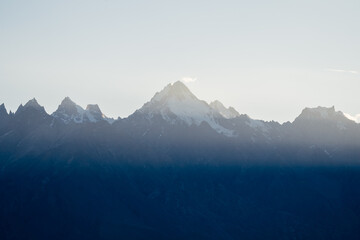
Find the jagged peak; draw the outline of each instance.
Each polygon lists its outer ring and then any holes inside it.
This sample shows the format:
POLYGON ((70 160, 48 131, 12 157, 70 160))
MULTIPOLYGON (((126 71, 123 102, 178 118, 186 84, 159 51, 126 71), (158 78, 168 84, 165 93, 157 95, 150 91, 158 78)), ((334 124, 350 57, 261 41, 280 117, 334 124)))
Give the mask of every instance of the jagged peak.
POLYGON ((20 111, 22 111, 20 110, 24 108, 23 104, 20 104, 16 111, 14 112, 16 113, 20 111))
POLYGON ((183 100, 187 98, 196 99, 197 99, 195 95, 189 90, 185 84, 180 81, 176 81, 176 82, 172 84, 168 84, 162 91, 156 93, 154 97, 153 97, 151 101, 161 101, 166 100, 170 98, 175 98, 179 100, 183 100))
POLYGON ((178 81, 172 84, 169 84, 161 91, 155 94, 155 96, 140 109, 136 113, 146 114, 147 118, 151 119, 155 115, 159 115, 166 121, 173 124, 180 122, 190 125, 198 125, 198 126, 204 122, 208 123, 215 131, 229 136, 232 135, 232 131, 221 126, 218 122, 218 119, 222 117, 218 112, 211 108, 207 102, 200 100, 186 87, 184 83, 178 81))
POLYGON ((80 106, 75 103, 75 102, 70 99, 70 97, 65 97, 62 101, 58 108, 54 113, 56 113, 60 111, 62 112, 66 112, 68 114, 75 114, 79 112, 83 112, 85 110, 80 106))
POLYGON ((35 98, 34 98, 30 100, 24 105, 25 109, 27 107, 39 108, 42 108, 39 104, 35 98))
POLYGON ((201 108, 211 109, 206 102, 198 99, 180 80, 176 82, 171 84, 171 83, 164 87, 161 91, 156 93, 152 99, 148 102, 144 104, 144 106, 139 110, 142 112, 156 112, 169 110, 176 114, 179 110, 184 112, 190 111, 195 112, 190 109, 202 106, 201 108))
POLYGON ((93 113, 98 113, 102 114, 102 112, 99 107, 98 104, 88 104, 86 108, 86 111, 89 111, 93 113))
POLYGON ((29 111, 34 111, 34 110, 44 115, 44 114, 47 115, 47 114, 43 106, 39 105, 39 104, 35 98, 34 98, 30 100, 24 105, 20 104, 16 112, 15 111, 15 115, 21 114, 21 113, 29 111))
POLYGON ((105 115, 102 112, 98 104, 88 104, 86 108, 86 113, 87 117, 91 122, 95 122, 99 121, 104 120, 111 124, 115 121, 113 118, 109 118, 105 115))
POLYGON ((60 119, 65 123, 75 122, 76 123, 93 122, 97 122, 101 120, 103 120, 107 121, 111 124, 114 120, 111 118, 107 118, 101 111, 98 105, 96 104, 88 104, 85 110, 74 102, 68 97, 65 97, 63 101, 61 103, 58 108, 52 115, 53 116, 60 119))
POLYGON ((210 103, 210 107, 211 107, 221 115, 226 118, 228 119, 233 118, 240 116, 240 115, 233 107, 229 107, 227 108, 218 100, 216 100, 210 103))
POLYGON ((70 97, 65 97, 62 101, 60 105, 76 105, 76 103, 71 100, 70 97))
POLYGON ((44 107, 39 104, 35 98, 32 98, 32 99, 28 101, 25 105, 20 104, 20 105, 17 111, 15 112, 23 111, 21 110, 28 109, 34 109, 42 112, 46 112, 45 111, 44 107))
POLYGON ((69 98, 71 97, 65 97, 60 104, 57 109, 52 115, 53 116, 62 120, 63 122, 68 123, 72 121, 77 122, 83 122, 83 118, 82 114, 86 111, 83 109, 78 105, 69 98))
POLYGON ((6 108, 4 103, 3 102, 0 106, 0 115, 8 115, 6 108))
POLYGON ((303 109, 301 113, 295 120, 295 121, 304 120, 350 120, 340 111, 336 111, 334 106, 330 107, 326 107, 318 106, 319 107, 312 108, 306 107, 308 108, 303 109))

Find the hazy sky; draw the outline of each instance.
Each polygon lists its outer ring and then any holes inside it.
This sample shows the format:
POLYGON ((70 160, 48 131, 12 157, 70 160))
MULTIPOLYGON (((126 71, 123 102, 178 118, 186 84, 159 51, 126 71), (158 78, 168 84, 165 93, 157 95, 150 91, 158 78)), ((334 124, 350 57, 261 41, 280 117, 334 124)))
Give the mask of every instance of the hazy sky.
POLYGON ((65 96, 72 98, 75 102, 84 107, 89 103, 98 103, 105 115, 126 117, 140 107, 167 84, 184 78, 197 80, 186 84, 199 98, 209 102, 216 99, 252 117, 266 120, 291 121, 306 107, 335 105, 336 109, 354 115, 360 112, 360 1, 318 1, 314 0, 308 1, 193 1, 90 1, 32 1, 0 0, 0 103, 4 102, 7 108, 14 111, 19 105, 34 97, 52 114, 65 96))

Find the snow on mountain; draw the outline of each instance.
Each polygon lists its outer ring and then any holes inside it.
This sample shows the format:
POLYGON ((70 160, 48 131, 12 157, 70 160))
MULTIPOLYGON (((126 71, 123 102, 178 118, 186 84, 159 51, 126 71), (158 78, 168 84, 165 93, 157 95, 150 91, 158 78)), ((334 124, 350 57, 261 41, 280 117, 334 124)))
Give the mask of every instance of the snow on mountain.
POLYGON ((208 123, 212 128, 218 132, 228 136, 232 136, 232 131, 223 127, 218 123, 217 119, 223 117, 204 101, 200 100, 193 94, 190 91, 182 82, 178 81, 168 85, 160 92, 156 93, 154 97, 139 110, 139 112, 145 114, 150 118, 156 114, 160 114, 163 119, 171 123, 182 122, 188 125, 199 125, 203 122, 208 123))
POLYGON ((345 117, 349 118, 348 119, 353 121, 357 123, 360 123, 360 114, 357 114, 353 116, 349 114, 345 113, 344 112, 345 117))
POLYGON ((83 122, 83 118, 85 111, 85 110, 78 105, 77 105, 68 97, 66 97, 61 103, 58 108, 58 109, 51 115, 61 120, 66 124, 70 122, 81 123, 83 122))
POLYGON ((97 122, 103 120, 107 121, 111 124, 114 120, 106 117, 101 111, 97 104, 89 104, 85 110, 80 106, 75 103, 68 97, 66 97, 61 103, 58 108, 52 115, 52 116, 61 120, 65 123, 67 124, 71 122, 79 123, 90 122, 97 122))
POLYGON ((88 104, 86 109, 85 112, 86 115, 90 122, 97 122, 103 120, 107 121, 110 123, 114 122, 114 119, 106 117, 101 111, 98 105, 96 104, 88 104))
MULTIPOLYGON (((226 108, 220 101, 216 100, 209 104, 211 108, 212 108, 223 117, 227 119, 233 119, 242 116, 232 107, 226 108)), ((264 121, 252 119, 247 115, 243 115, 246 117, 240 119, 243 120, 245 119, 245 124, 254 129, 260 131, 264 133, 267 133, 269 129, 268 128, 264 121)))
POLYGON ((220 101, 216 100, 210 103, 210 107, 211 107, 221 115, 225 118, 229 119, 234 118, 240 116, 240 114, 232 107, 226 108, 220 101))

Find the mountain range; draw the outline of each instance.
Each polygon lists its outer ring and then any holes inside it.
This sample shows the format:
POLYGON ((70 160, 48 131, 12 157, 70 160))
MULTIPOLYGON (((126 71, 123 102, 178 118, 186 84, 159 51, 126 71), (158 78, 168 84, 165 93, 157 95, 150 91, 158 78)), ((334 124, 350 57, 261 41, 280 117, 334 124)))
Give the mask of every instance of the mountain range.
POLYGON ((205 142, 230 142, 237 148, 242 144, 277 149, 292 145, 302 146, 310 149, 323 151, 330 158, 347 148, 357 149, 360 144, 360 125, 349 119, 346 115, 332 107, 305 108, 294 121, 281 124, 273 121, 269 122, 251 119, 247 114, 241 114, 231 107, 227 108, 219 101, 215 101, 209 104, 197 98, 181 81, 168 85, 161 91, 155 94, 153 98, 128 117, 123 119, 119 118, 115 120, 104 115, 97 104, 90 104, 84 109, 75 103, 68 97, 63 100, 56 111, 50 115, 38 103, 35 98, 20 106, 15 113, 7 113, 3 103, 0 107, 0 144, 4 144, 14 137, 26 138, 32 136, 37 136, 39 140, 50 136, 45 135, 52 133, 51 140, 47 143, 58 146, 63 134, 71 128, 74 133, 86 127, 88 133, 96 131, 99 135, 110 134, 107 136, 101 136, 108 139, 128 136, 128 140, 137 139, 141 142, 147 141, 152 143, 163 140, 168 143, 181 140, 185 133, 187 138, 195 139, 205 142), (106 129, 102 134, 99 128, 106 129), (21 128, 23 130, 22 135, 18 133, 21 128), (171 142, 165 139, 172 138, 171 142), (40 130, 44 131, 42 136, 40 130))
POLYGON ((97 105, 88 105, 85 110, 66 96, 55 112, 50 114, 34 99, 19 107, 15 113, 8 113, 4 105, 0 105, 0 239, 360 239, 360 125, 332 107, 305 108, 293 122, 280 123, 256 120, 216 101, 209 104, 199 99, 180 81, 168 85, 140 108, 126 118, 111 119, 105 116, 97 105))

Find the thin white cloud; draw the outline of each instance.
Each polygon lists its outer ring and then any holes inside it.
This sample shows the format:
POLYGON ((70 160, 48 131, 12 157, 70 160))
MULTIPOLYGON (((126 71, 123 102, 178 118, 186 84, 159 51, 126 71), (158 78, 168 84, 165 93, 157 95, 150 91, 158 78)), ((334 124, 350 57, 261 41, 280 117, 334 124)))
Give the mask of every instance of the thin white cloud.
POLYGON ((326 69, 326 71, 334 72, 347 73, 355 74, 359 74, 359 72, 354 70, 347 70, 339 69, 335 69, 329 68, 331 69, 326 69))
POLYGON ((350 115, 351 114, 344 113, 345 117, 347 117, 349 119, 358 123, 360 123, 360 114, 358 114, 354 116, 350 115))
POLYGON ((184 77, 180 80, 186 83, 195 82, 197 79, 198 78, 190 77, 184 77))

